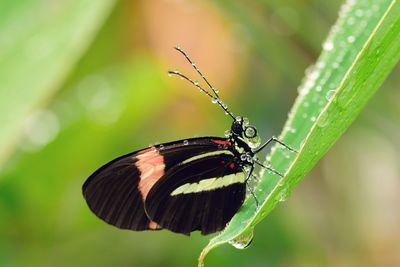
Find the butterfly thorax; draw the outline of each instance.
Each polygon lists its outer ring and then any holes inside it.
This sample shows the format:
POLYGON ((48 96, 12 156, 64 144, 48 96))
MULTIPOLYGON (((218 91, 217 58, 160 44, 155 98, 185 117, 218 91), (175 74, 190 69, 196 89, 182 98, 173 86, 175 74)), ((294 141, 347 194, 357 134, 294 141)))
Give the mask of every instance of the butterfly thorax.
POLYGON ((250 125, 247 119, 239 116, 233 122, 227 136, 232 144, 232 151, 234 154, 237 162, 241 165, 253 165, 253 160, 256 154, 253 149, 257 148, 260 144, 260 139, 258 135, 255 127, 250 125))

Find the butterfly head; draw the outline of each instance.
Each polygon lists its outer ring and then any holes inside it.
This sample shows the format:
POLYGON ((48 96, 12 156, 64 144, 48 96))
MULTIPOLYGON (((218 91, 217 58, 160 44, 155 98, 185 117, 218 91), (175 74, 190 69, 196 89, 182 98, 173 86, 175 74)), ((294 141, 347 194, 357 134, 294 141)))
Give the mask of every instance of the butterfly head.
POLYGON ((236 137, 240 137, 242 139, 252 148, 256 148, 260 145, 261 141, 256 128, 253 126, 249 125, 249 122, 247 118, 244 118, 240 116, 237 116, 231 126, 231 134, 236 137))

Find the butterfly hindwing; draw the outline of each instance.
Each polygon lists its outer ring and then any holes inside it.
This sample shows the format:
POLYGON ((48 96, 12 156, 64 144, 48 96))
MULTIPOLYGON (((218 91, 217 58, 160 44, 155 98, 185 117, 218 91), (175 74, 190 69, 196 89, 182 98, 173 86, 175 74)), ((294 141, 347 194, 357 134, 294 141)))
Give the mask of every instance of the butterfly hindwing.
MULTIPOLYGON (((230 170, 229 166, 225 167, 220 164, 209 165, 207 161, 197 163, 197 161, 211 156, 215 158, 230 157, 225 159, 227 163, 231 161, 232 153, 228 149, 230 144, 225 138, 209 137, 203 137, 177 141, 151 147, 122 156, 108 163, 92 174, 83 185, 83 194, 91 210, 100 218, 110 224, 123 229, 139 230, 160 229, 161 227, 158 221, 154 221, 145 210, 145 203, 150 192, 161 192, 157 188, 165 187, 165 183, 162 187, 159 181, 178 180, 182 178, 180 168, 184 167, 184 172, 193 173, 192 177, 205 177, 211 175, 208 168, 221 175, 230 170)), ((236 210, 235 206, 240 202, 236 200, 238 194, 242 197, 243 185, 236 185, 231 188, 227 187, 218 194, 204 192, 199 194, 193 194, 191 202, 195 202, 195 199, 199 199, 199 203, 195 210, 203 209, 202 214, 195 214, 194 222, 198 222, 201 218, 206 221, 205 216, 215 216, 211 214, 214 209, 209 207, 212 203, 218 203, 212 198, 220 198, 224 200, 229 197, 224 195, 230 194, 232 205, 226 208, 228 216, 222 218, 232 217, 229 208, 236 210), (208 208, 211 212, 205 212, 208 208)), ((193 224, 178 229, 175 226, 167 229, 188 234, 186 229, 193 228, 193 224)), ((207 227, 207 229, 219 229, 222 222, 227 219, 219 219, 214 221, 219 227, 207 227)), ((157 204, 158 194, 152 193, 155 197, 150 203, 157 204)), ((178 198, 186 199, 186 196, 179 196, 178 198)), ((181 225, 186 220, 182 220, 178 223, 181 225)), ((188 203, 182 202, 184 208, 188 203)), ((215 214, 219 217, 224 214, 215 214)), ((180 203, 176 203, 177 208, 180 203)))
POLYGON ((195 156, 169 169, 166 173, 152 188, 148 194, 145 203, 145 209, 148 216, 162 227, 178 233, 189 234, 193 231, 200 230, 202 234, 207 234, 222 230, 241 206, 245 198, 246 189, 245 180, 245 175, 241 169, 234 161, 234 157, 231 151, 227 150, 217 150, 211 152, 205 153, 200 156, 195 156))

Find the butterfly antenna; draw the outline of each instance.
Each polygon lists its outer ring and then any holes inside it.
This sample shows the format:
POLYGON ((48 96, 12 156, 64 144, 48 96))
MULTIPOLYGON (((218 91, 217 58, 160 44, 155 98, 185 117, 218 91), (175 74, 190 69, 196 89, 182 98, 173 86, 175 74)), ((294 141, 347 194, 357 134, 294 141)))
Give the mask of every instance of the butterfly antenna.
POLYGON ((217 98, 220 98, 218 94, 218 90, 212 86, 210 82, 208 80, 203 74, 197 66, 196 64, 180 46, 175 46, 174 48, 184 56, 187 60, 193 67, 196 71, 202 78, 213 92, 217 98))
POLYGON ((221 101, 219 97, 211 95, 209 92, 202 87, 200 85, 198 81, 194 81, 188 77, 177 70, 173 70, 175 71, 168 71, 169 76, 170 75, 174 75, 178 76, 183 79, 187 80, 189 82, 199 89, 200 91, 204 93, 212 99, 212 102, 218 104, 225 112, 228 115, 234 120, 235 120, 235 118, 233 114, 228 109, 226 104, 221 101))

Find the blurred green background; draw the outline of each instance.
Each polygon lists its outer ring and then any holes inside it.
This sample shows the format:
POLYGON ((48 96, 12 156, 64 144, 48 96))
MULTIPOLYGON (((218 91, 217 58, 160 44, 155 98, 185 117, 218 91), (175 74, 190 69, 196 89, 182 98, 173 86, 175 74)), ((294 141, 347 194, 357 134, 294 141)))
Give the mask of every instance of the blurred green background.
MULTIPOLYGON (((166 70, 177 68, 194 78, 195 72, 172 47, 179 44, 186 50, 216 87, 233 112, 249 117, 264 139, 279 133, 295 98, 306 67, 316 61, 323 41, 336 19, 341 2, 320 0, 256 1, 120 0, 89 1, 5 0, 0 5, 0 266, 193 266, 197 264, 197 257, 208 238, 195 233, 190 238, 165 231, 151 232, 133 232, 120 230, 103 223, 90 212, 81 194, 81 187, 86 178, 97 168, 111 159, 154 143, 205 135, 222 136, 231 121, 203 95, 181 80, 168 77, 166 70)), ((349 130, 296 189, 289 200, 282 204, 256 228, 254 241, 248 250, 241 251, 227 245, 217 249, 206 258, 206 266, 400 266, 400 126, 399 90, 395 86, 400 83, 400 71, 398 66, 349 130)))

